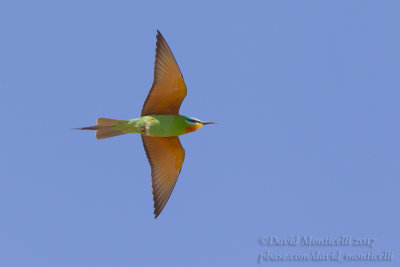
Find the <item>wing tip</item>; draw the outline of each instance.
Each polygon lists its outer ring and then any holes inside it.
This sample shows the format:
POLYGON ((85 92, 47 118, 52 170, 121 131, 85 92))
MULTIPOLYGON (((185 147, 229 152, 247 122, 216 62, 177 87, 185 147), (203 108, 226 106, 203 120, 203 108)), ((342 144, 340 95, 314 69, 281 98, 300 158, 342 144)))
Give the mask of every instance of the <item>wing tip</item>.
POLYGON ((155 209, 154 212, 155 217, 153 218, 157 219, 160 214, 161 214, 161 212, 157 212, 155 209))
POLYGON ((156 37, 157 39, 162 38, 164 38, 161 32, 157 29, 157 33, 156 37))
MULTIPOLYGON (((161 202, 157 199, 156 194, 154 190, 154 187, 153 189, 153 193, 152 191, 153 195, 154 211, 155 219, 157 219, 162 212, 166 204, 166 201, 163 206, 161 203, 163 202, 161 202)), ((172 191, 171 192, 172 194, 172 191)))

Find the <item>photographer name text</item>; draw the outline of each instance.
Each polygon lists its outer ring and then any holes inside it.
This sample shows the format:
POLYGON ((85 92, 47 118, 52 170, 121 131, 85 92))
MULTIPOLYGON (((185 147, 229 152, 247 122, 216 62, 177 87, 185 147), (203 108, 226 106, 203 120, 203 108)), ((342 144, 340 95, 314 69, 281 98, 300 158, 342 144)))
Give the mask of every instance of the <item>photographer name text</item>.
POLYGON ((283 237, 271 236, 263 236, 259 238, 259 244, 262 246, 273 246, 277 247, 290 246, 306 246, 310 247, 315 246, 322 246, 343 247, 347 246, 358 247, 366 247, 373 248, 376 242, 376 238, 372 237, 353 237, 345 235, 336 238, 328 237, 315 237, 308 235, 303 236, 296 236, 281 238, 283 237))

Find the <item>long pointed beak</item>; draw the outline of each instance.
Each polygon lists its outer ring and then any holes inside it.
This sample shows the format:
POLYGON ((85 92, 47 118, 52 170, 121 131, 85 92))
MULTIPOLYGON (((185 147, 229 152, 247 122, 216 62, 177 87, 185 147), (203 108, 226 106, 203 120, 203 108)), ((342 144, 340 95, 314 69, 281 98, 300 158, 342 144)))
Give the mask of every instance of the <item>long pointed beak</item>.
POLYGON ((202 125, 215 124, 220 124, 220 122, 202 122, 202 125))

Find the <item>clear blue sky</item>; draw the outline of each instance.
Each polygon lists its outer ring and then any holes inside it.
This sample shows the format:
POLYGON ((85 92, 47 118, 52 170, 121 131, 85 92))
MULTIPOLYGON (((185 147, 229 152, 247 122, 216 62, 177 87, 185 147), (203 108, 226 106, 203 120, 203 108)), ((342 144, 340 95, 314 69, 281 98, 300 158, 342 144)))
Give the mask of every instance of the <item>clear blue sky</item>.
MULTIPOLYGON (((216 1, 83 1, 1 1, 0 6, 0 110, 1 114, 0 153, 0 267, 139 266, 256 266, 259 255, 267 250, 274 253, 307 251, 374 252, 389 250, 395 253, 391 263, 369 262, 368 266, 394 266, 399 264, 400 144, 400 34, 400 1, 253 1, 240 3, 216 1), (174 53, 186 80, 188 94, 180 113, 208 121, 223 121, 221 125, 209 126, 181 138, 186 154, 184 166, 172 196, 160 217, 154 221, 149 167, 139 136, 129 135, 98 141, 92 132, 79 132, 70 128, 94 125, 97 117, 128 119, 138 117, 145 98, 152 83, 156 28, 162 32, 174 53), (290 237, 306 235, 335 238, 341 236, 377 238, 375 248, 269 247, 258 244, 260 236, 290 237)), ((333 266, 329 263, 292 262, 265 263, 269 266, 333 266)))

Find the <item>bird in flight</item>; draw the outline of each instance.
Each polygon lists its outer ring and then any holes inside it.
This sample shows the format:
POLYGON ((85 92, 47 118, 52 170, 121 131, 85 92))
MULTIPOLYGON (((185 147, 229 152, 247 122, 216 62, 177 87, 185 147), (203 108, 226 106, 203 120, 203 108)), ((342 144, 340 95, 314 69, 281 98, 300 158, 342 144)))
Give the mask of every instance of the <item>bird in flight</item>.
POLYGON ((151 167, 151 173, 155 219, 159 216, 166 204, 173 190, 182 167, 185 155, 185 152, 181 144, 178 136, 196 131, 204 125, 213 124, 217 122, 203 122, 193 117, 186 116, 178 114, 182 102, 187 94, 187 89, 182 74, 174 57, 167 43, 161 33, 157 30, 156 54, 155 58, 154 77, 152 86, 142 108, 141 117, 139 118, 127 120, 120 120, 104 118, 98 118, 95 126, 77 128, 80 130, 96 130, 96 139, 103 139, 129 133, 136 133, 141 134, 144 148, 151 167))

